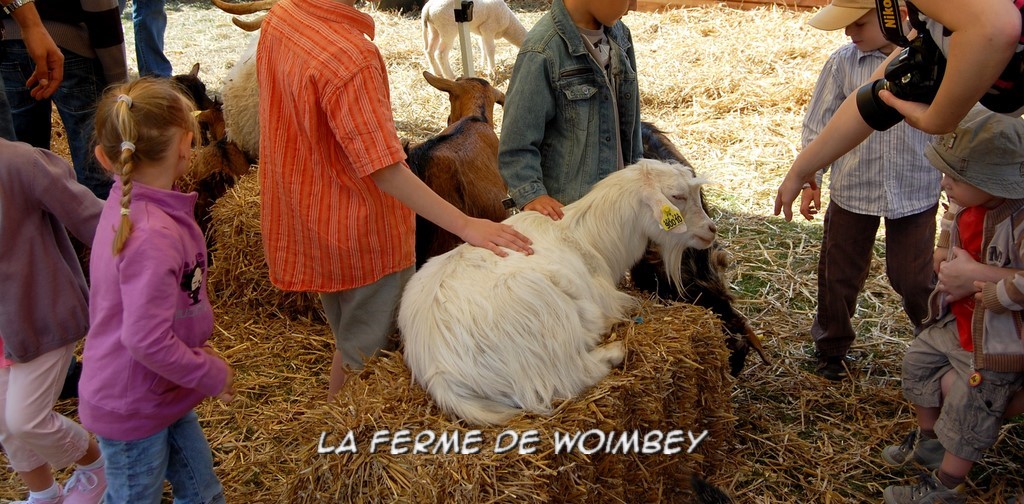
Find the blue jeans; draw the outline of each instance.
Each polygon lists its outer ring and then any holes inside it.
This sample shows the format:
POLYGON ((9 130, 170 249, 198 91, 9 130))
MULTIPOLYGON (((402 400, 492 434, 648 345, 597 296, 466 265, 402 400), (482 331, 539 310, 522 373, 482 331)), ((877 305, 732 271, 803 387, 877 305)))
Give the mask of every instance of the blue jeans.
POLYGON ((22 40, 2 41, 4 54, 0 67, 6 98, 10 106, 16 139, 42 149, 50 149, 52 125, 51 120, 52 107, 55 103, 66 131, 68 143, 78 182, 86 186, 101 199, 106 199, 113 181, 95 159, 92 150, 95 107, 106 84, 99 60, 84 57, 64 49, 64 77, 56 93, 50 99, 34 100, 25 84, 36 67, 22 40))
MULTIPOLYGON (((0 138, 12 141, 16 140, 10 106, 7 100, 5 91, 4 93, 0 93, 0 138)), ((0 88, 3 88, 3 78, 1 73, 0 76, 0 88)))
POLYGON ((195 412, 191 411, 170 426, 147 438, 133 441, 116 441, 97 436, 101 451, 105 460, 105 470, 107 485, 104 502, 108 504, 160 504, 165 480, 170 482, 175 504, 224 504, 225 500, 222 487, 213 470, 212 454, 195 412))
POLYGON ((167 22, 164 0, 133 0, 133 9, 132 16, 135 46, 138 67, 140 76, 171 77, 172 65, 164 54, 164 38, 167 22))

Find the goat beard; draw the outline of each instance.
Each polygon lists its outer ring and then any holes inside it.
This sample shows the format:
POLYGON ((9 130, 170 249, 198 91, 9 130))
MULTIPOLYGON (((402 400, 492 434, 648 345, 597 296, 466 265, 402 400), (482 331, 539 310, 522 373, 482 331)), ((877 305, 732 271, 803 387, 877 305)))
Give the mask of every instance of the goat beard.
POLYGON ((681 269, 680 266, 684 252, 687 247, 682 243, 674 243, 668 245, 660 244, 656 244, 656 249, 661 255, 661 259, 667 276, 678 292, 685 292, 685 287, 682 281, 681 269))

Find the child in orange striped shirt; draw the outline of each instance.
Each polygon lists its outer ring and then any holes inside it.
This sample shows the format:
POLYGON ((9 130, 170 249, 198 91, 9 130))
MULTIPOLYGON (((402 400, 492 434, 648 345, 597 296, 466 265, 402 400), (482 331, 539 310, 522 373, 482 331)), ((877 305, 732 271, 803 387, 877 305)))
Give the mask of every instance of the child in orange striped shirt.
POLYGON ((507 225, 468 217, 433 192, 410 171, 393 121, 385 63, 373 41, 374 19, 352 7, 355 0, 282 0, 264 20, 257 52, 257 67, 260 97, 260 174, 263 240, 272 283, 283 290, 319 292, 336 341, 329 383, 329 398, 343 385, 348 368, 356 368, 386 344, 395 327, 395 314, 400 294, 414 267, 414 212, 467 241, 505 256, 504 248, 532 254, 528 239, 507 225))

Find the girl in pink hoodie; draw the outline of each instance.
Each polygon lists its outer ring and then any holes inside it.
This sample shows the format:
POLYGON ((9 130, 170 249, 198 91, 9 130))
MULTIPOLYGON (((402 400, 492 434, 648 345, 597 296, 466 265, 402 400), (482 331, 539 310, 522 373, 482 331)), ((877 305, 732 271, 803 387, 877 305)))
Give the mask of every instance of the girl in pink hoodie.
POLYGON ((207 290, 208 255, 203 235, 192 216, 196 193, 182 194, 173 189, 174 182, 186 171, 197 126, 189 103, 169 81, 143 78, 108 90, 96 109, 97 159, 117 178, 102 212, 92 247, 90 270, 90 325, 83 356, 79 412, 83 424, 97 435, 106 462, 107 489, 105 503, 160 503, 164 480, 170 481, 176 501, 203 503, 224 502, 223 490, 213 471, 212 455, 193 408, 209 395, 228 401, 233 397, 231 368, 205 344, 212 333, 214 320, 207 290))

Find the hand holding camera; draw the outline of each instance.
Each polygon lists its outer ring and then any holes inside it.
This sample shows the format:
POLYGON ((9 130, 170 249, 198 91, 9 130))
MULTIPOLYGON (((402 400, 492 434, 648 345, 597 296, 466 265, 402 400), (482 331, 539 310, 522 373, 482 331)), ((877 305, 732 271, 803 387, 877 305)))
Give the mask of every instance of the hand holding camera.
MULTIPOLYGON (((898 6, 897 0, 879 0, 878 14, 886 39, 905 48, 886 66, 884 77, 861 87, 856 94, 856 103, 860 115, 871 128, 881 131, 887 130, 904 119, 901 113, 884 102, 878 94, 883 90, 889 91, 898 99, 930 105, 937 94, 946 68, 946 60, 940 47, 933 39, 914 5, 909 3, 910 21, 919 34, 912 42, 903 35, 901 24, 886 26, 883 17, 892 10, 884 10, 885 2, 898 6)), ((988 91, 980 98, 979 103, 995 113, 1010 113, 1024 107, 1024 51, 1018 51, 1012 57, 999 77, 988 91)), ((1014 4, 1019 9, 1024 17, 1024 7, 1014 4)))
POLYGON ((897 97, 904 100, 925 103, 931 103, 937 92, 945 71, 946 61, 937 45, 926 32, 921 32, 886 68, 884 78, 876 80, 863 86, 857 91, 856 98, 857 106, 861 116, 869 126, 878 131, 886 130, 903 120, 903 116, 895 109, 884 102, 879 95, 880 90, 887 90, 897 97))

